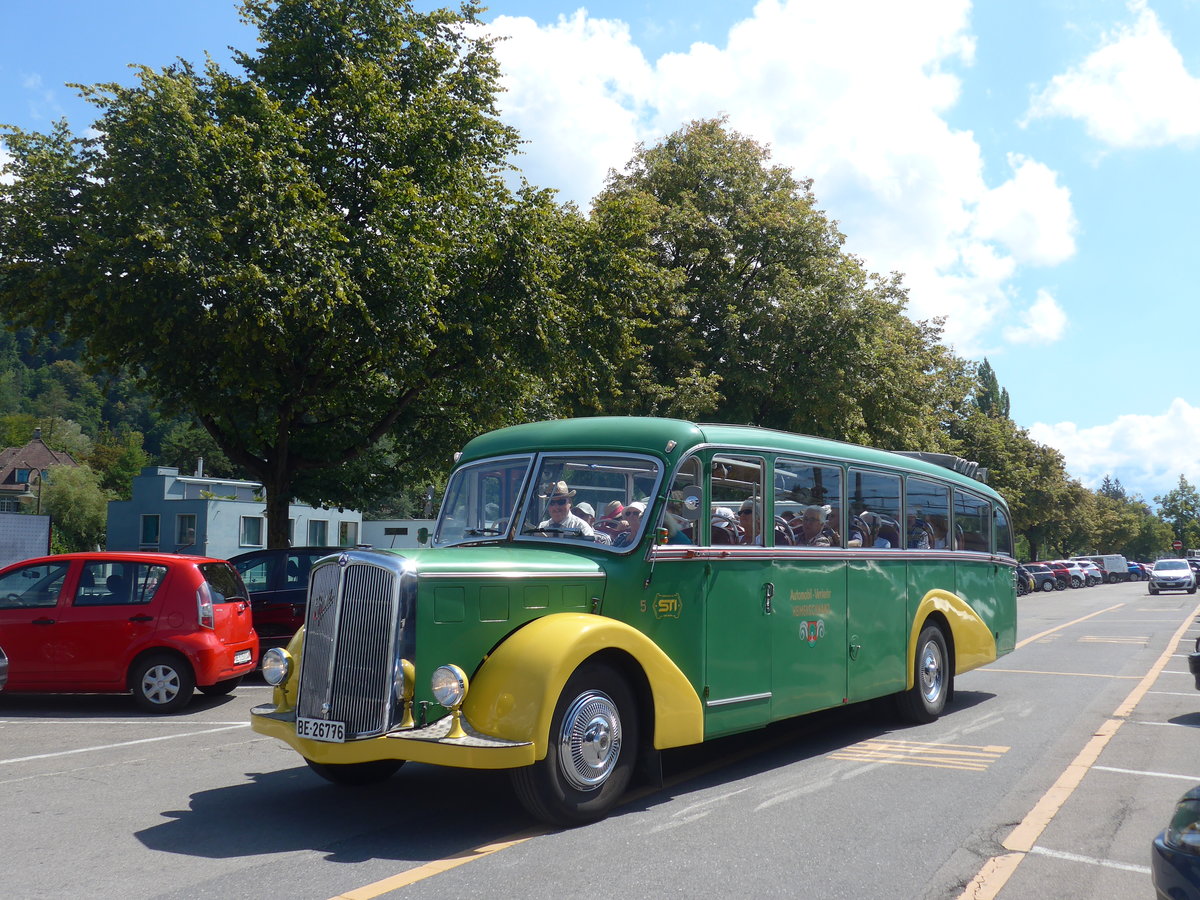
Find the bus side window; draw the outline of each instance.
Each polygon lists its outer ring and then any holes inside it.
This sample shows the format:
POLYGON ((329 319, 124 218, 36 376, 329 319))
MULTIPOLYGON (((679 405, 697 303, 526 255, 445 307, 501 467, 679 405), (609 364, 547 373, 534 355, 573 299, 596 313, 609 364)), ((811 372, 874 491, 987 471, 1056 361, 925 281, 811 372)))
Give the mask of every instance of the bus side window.
POLYGON ((906 520, 907 546, 911 549, 943 549, 947 547, 950 539, 948 535, 950 516, 950 491, 948 487, 925 479, 909 476, 906 482, 906 520))
POLYGON ((850 542, 849 546, 858 546, 881 549, 900 549, 906 545, 901 526, 901 505, 900 476, 858 469, 850 469, 848 483, 848 502, 855 527, 862 535, 861 545, 850 542))
POLYGON ((954 549, 977 552, 990 552, 991 506, 987 501, 957 489, 954 492, 954 516, 956 543, 954 549))

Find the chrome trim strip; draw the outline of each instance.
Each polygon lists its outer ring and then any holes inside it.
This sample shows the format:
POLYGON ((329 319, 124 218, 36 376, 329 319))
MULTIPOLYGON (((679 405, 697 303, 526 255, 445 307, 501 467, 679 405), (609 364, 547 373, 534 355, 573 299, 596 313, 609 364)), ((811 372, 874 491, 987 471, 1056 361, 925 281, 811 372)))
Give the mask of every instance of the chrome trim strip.
POLYGON ((424 573, 417 571, 417 579, 491 579, 495 578, 516 579, 603 579, 607 577, 606 573, 569 573, 547 572, 511 571, 500 571, 481 573, 424 573))
POLYGON ((772 698, 772 692, 763 693, 715 700, 710 699, 705 701, 706 707, 716 707, 761 700, 768 700, 772 698))

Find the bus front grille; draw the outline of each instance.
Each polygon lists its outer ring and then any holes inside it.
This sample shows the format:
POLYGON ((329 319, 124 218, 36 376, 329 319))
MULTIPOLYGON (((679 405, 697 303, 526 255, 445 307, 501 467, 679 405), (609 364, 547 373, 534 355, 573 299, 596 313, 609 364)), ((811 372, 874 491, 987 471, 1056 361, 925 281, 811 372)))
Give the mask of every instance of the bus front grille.
POLYGON ((314 566, 310 584, 297 711, 300 717, 344 722, 347 740, 383 734, 391 725, 393 674, 402 623, 399 617, 399 570, 393 565, 382 565, 357 553, 346 553, 337 559, 314 566))

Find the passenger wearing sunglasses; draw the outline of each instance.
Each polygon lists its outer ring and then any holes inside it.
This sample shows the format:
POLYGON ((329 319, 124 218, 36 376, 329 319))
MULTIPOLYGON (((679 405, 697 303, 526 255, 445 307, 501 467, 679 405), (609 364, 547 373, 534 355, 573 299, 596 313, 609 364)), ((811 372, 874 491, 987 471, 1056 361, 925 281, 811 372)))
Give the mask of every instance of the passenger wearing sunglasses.
POLYGON ((538 495, 543 499, 547 499, 547 518, 539 524, 537 529, 552 534, 560 534, 581 535, 590 538, 594 537, 594 530, 586 521, 571 512, 571 499, 577 492, 569 489, 565 481, 559 481, 545 494, 538 495))

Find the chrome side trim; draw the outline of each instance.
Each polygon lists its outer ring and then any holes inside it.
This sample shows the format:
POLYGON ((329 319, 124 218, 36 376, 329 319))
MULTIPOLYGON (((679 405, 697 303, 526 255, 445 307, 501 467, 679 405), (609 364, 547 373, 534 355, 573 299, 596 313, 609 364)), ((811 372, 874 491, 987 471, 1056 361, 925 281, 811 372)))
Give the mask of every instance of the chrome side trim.
POLYGON ((417 573, 416 577, 421 580, 430 579, 451 579, 455 580, 470 579, 559 579, 577 580, 582 579, 603 579, 607 577, 605 573, 569 573, 547 572, 501 571, 493 571, 484 573, 417 573))
POLYGON ((706 707, 716 707, 761 700, 768 700, 772 698, 772 692, 769 692, 714 700, 710 699, 705 701, 706 707))

